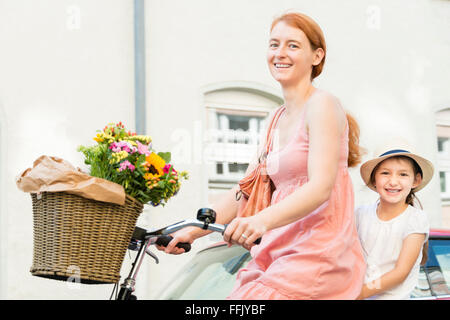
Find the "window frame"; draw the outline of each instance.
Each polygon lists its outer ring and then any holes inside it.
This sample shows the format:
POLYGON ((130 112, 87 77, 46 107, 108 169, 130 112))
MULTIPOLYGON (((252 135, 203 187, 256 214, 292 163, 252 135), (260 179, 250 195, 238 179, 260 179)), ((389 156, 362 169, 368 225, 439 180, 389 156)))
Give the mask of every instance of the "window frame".
POLYGON ((230 154, 235 153, 246 154, 247 161, 227 161, 228 155, 224 155, 222 161, 209 159, 207 161, 211 164, 211 168, 208 173, 208 183, 217 187, 217 184, 229 184, 237 183, 242 177, 242 170, 234 173, 229 170, 231 164, 244 164, 244 173, 246 168, 256 152, 259 141, 258 140, 265 128, 265 123, 270 112, 269 110, 260 110, 252 112, 243 108, 241 109, 227 109, 223 106, 216 108, 207 105, 208 118, 216 117, 217 126, 210 120, 208 127, 211 132, 212 138, 208 139, 206 146, 210 148, 215 148, 220 147, 221 149, 225 148, 230 154), (236 115, 248 117, 248 122, 255 118, 257 122, 257 131, 247 130, 247 131, 236 129, 220 128, 220 116, 225 117, 228 115, 236 115), (230 137, 238 137, 234 140, 242 139, 252 141, 249 143, 242 143, 230 141, 230 137), (217 166, 222 163, 222 174, 218 174, 217 166), (221 142, 219 137, 215 140, 217 136, 222 136, 221 142), (234 147, 235 151, 230 152, 234 147))

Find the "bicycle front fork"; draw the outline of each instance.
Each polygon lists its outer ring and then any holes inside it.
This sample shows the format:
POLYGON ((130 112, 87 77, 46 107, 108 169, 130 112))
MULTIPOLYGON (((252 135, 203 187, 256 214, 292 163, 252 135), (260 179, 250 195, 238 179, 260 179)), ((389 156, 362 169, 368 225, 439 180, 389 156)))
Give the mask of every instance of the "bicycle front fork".
POLYGON ((131 278, 126 278, 128 279, 125 279, 123 284, 121 285, 120 290, 118 295, 117 300, 137 300, 137 298, 136 296, 132 294, 134 292, 135 280, 131 278))
MULTIPOLYGON (((144 257, 149 245, 152 243, 148 239, 139 245, 139 249, 134 262, 133 261, 132 267, 128 276, 120 286, 120 290, 118 295, 117 300, 137 300, 137 297, 133 293, 135 290, 136 278, 142 263, 144 257)), ((158 259, 156 258, 156 262, 158 263, 158 259)))

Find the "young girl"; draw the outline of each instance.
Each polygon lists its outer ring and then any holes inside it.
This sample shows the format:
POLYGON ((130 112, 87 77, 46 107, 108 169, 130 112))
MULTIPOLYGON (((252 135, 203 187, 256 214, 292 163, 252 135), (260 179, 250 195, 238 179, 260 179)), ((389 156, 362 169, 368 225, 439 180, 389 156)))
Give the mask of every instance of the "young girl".
POLYGON ((377 151, 378 157, 364 163, 360 169, 362 178, 367 186, 379 194, 379 199, 374 204, 358 207, 356 213, 357 227, 367 265, 365 280, 359 299, 408 299, 417 283, 420 265, 423 256, 421 248, 426 248, 429 230, 429 226, 426 213, 414 206, 415 192, 423 188, 431 180, 433 173, 433 165, 427 160, 411 152, 411 148, 404 144, 389 148, 384 148, 377 151))

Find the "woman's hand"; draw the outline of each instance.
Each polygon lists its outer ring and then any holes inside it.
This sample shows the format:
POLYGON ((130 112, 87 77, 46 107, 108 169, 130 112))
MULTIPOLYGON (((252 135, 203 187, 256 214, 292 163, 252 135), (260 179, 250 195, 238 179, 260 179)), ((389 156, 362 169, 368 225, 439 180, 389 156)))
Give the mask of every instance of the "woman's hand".
POLYGON ((184 253, 185 251, 184 249, 176 247, 176 245, 180 242, 188 243, 192 244, 196 237, 194 237, 193 232, 197 228, 193 227, 189 227, 191 228, 185 228, 178 231, 170 235, 173 237, 173 238, 166 247, 160 246, 155 244, 155 246, 158 250, 163 251, 170 254, 174 254, 176 255, 184 253))
POLYGON ((228 242, 230 247, 233 244, 237 244, 241 245, 248 250, 250 250, 256 240, 262 236, 267 230, 267 227, 263 221, 260 216, 256 215, 251 217, 237 218, 233 219, 226 229, 224 233, 224 241, 228 242))

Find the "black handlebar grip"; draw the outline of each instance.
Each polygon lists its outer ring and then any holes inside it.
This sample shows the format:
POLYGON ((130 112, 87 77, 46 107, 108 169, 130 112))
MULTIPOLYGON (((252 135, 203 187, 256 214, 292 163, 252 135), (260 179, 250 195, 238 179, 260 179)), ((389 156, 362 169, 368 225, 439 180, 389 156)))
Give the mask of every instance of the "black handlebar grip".
MULTIPOLYGON (((168 235, 162 235, 164 236, 159 236, 155 243, 160 246, 166 247, 173 238, 172 236, 168 235)), ((181 248, 185 250, 185 252, 189 252, 191 248, 191 244, 189 243, 184 243, 180 242, 178 243, 177 243, 176 247, 181 248)))
MULTIPOLYGON (((254 241, 254 244, 259 245, 261 241, 261 237, 257 239, 254 241)), ((228 225, 229 224, 225 224, 224 226, 224 230, 226 230, 226 229, 228 225)))

